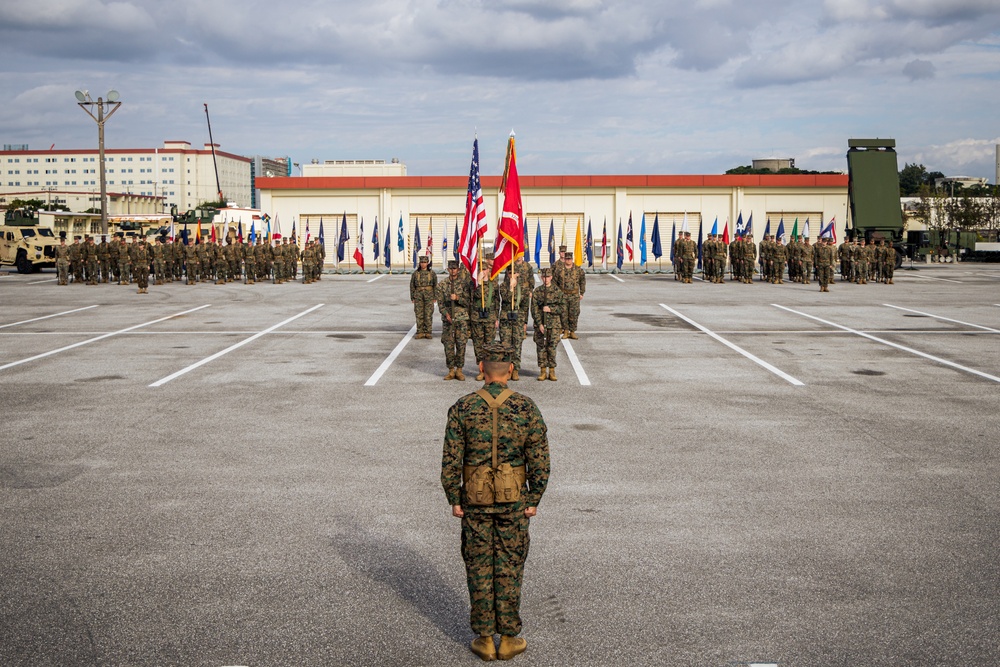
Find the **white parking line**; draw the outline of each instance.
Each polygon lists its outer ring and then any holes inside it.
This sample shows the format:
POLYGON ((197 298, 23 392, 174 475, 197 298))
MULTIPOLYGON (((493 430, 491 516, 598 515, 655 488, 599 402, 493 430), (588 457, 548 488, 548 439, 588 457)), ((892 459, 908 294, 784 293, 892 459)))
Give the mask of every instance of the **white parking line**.
POLYGON ((379 274, 379 275, 366 281, 367 283, 371 283, 382 278, 388 274, 379 274))
POLYGON ((960 281, 930 276, 924 276, 916 274, 911 275, 907 275, 904 277, 912 277, 929 280, 935 280, 954 283, 959 284, 963 283, 960 281))
POLYGON ((85 310, 97 307, 99 305, 93 305, 84 307, 45 316, 22 321, 3 325, 0 325, 0 329, 6 328, 37 321, 85 310))
POLYGON ((316 310, 325 304, 318 304, 265 330, 260 332, 221 351, 216 353, 149 385, 149 387, 159 387, 193 370, 214 360, 259 338, 281 327, 282 326, 316 310))
POLYGON ((209 306, 211 304, 207 304, 183 312, 171 315, 148 322, 105 334, 54 350, 0 366, 0 371, 22 364, 49 356, 91 343, 164 321, 200 310, 209 306))
POLYGON ((1000 330, 984 326, 957 320, 925 312, 897 306, 890 304, 882 304, 888 307, 896 309, 910 312, 946 321, 973 327, 996 333, 1000 333, 1000 330))
POLYGON ((785 380, 791 384, 797 386, 804 386, 804 383, 789 375, 784 372, 725 339, 708 329, 666 305, 661 303, 661 307, 705 333, 711 337, 785 380))
POLYGON ((562 343, 572 366, 573 366, 579 381, 582 386, 590 386, 591 384, 588 376, 578 358, 573 347, 568 339, 562 339, 562 343))
POLYGON ((776 304, 771 304, 778 308, 834 327, 868 339, 927 359, 992 381, 1000 383, 1000 377, 981 372, 941 358, 904 346, 889 341, 830 321, 776 304))
POLYGON ((626 282, 614 274, 609 273, 607 275, 621 283, 622 283, 626 282))
POLYGON ((416 325, 413 325, 404 337, 368 380, 366 381, 364 386, 374 386, 399 355, 408 343, 416 335, 416 325))
POLYGON ((26 284, 31 285, 41 284, 44 283, 53 282, 58 280, 58 278, 54 278, 52 279, 48 279, 39 281, 35 281, 26 283, 26 284))

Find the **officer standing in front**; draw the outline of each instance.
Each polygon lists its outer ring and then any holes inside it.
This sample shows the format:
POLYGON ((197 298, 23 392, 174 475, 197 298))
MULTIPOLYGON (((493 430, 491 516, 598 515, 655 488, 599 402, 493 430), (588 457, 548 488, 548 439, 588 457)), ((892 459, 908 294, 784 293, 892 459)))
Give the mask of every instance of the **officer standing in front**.
POLYGON ((509 348, 499 343, 487 343, 480 366, 487 382, 482 389, 462 397, 449 409, 443 449, 441 481, 453 516, 462 519, 462 556, 465 563, 471 608, 470 619, 472 629, 478 636, 471 643, 471 650, 484 661, 507 660, 526 650, 527 642, 520 636, 522 624, 519 612, 523 569, 529 546, 529 519, 535 516, 550 475, 550 463, 546 424, 533 400, 506 388, 513 368, 509 348), (493 641, 496 634, 500 635, 499 648, 493 641))

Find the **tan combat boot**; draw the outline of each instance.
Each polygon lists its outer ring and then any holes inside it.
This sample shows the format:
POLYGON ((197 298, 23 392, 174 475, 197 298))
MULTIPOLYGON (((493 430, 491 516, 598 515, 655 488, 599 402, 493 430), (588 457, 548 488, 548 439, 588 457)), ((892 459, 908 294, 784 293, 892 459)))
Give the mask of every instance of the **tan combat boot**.
POLYGON ((483 372, 481 372, 475 377, 476 381, 483 381, 485 376, 483 372))
POLYGON ((456 374, 455 369, 449 369, 449 370, 448 374, 442 378, 447 381, 448 380, 454 380, 456 376, 456 374))
POLYGON ((557 381, 557 378, 555 372, 555 368, 553 367, 554 368, 549 368, 548 371, 547 379, 551 381, 557 381))
POLYGON ((473 640, 471 644, 471 650, 484 661, 493 661, 497 659, 497 651, 494 642, 493 635, 481 636, 473 640))
POLYGON ((455 379, 461 381, 465 381, 465 377, 461 368, 456 368, 455 371, 455 379))
POLYGON ((575 331, 571 331, 568 335, 568 338, 575 340, 578 340, 578 336, 576 335, 575 331))
POLYGON ((519 381, 519 373, 517 369, 514 369, 511 376, 511 380, 514 381, 519 381))
POLYGON ((496 656, 501 660, 509 660, 526 650, 527 643, 525 639, 520 637, 515 637, 501 636, 499 649, 496 656))
POLYGON ((538 376, 537 380, 539 381, 543 381, 547 379, 548 368, 540 368, 539 376, 538 376))

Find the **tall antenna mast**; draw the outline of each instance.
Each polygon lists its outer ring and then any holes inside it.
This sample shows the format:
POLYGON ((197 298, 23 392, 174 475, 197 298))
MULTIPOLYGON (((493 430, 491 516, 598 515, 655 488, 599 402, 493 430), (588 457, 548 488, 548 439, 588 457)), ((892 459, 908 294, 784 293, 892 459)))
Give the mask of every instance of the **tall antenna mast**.
POLYGON ((214 140, 212 136, 212 133, 208 108, 207 103, 204 103, 204 107, 207 119, 210 143, 217 186, 218 201, 221 203, 225 203, 219 177, 214 140))

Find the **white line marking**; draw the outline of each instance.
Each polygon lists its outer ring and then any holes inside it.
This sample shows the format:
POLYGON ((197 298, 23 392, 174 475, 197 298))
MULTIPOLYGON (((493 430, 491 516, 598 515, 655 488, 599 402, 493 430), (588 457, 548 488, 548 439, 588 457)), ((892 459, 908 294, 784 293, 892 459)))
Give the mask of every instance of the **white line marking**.
POLYGON ((216 359, 255 340, 323 306, 325 304, 319 304, 302 312, 252 336, 208 357, 201 360, 162 379, 148 386, 150 387, 159 387, 191 371, 216 359))
POLYGON ((567 355, 577 375, 579 381, 582 386, 590 386, 591 384, 589 378, 577 356, 574 349, 570 343, 569 339, 562 339, 562 343, 565 349, 567 355))
POLYGON ((868 339, 927 359, 953 368, 979 376, 992 381, 1000 383, 1000 378, 992 375, 975 370, 944 359, 939 358, 920 351, 885 340, 861 331, 856 330, 798 311, 776 304, 771 304, 776 307, 787 311, 843 330, 868 339))
POLYGON ((609 273, 607 275, 621 283, 622 283, 626 282, 614 274, 609 273))
POLYGON ((416 325, 413 325, 401 341, 397 345, 390 354, 373 374, 366 382, 364 386, 374 386, 399 355, 408 343, 416 334, 416 325))
POLYGON ((993 274, 979 273, 974 273, 970 275, 984 276, 996 279, 1000 279, 1000 275, 993 274))
POLYGON ((26 283, 26 284, 31 285, 41 284, 44 283, 53 282, 58 280, 58 278, 54 278, 52 279, 48 279, 39 281, 35 281, 26 283))
POLYGON ((380 274, 375 277, 371 279, 367 280, 367 283, 371 283, 384 277, 387 274, 380 274))
POLYGON ((888 307, 918 314, 946 321, 973 327, 996 333, 1000 333, 1000 330, 980 325, 957 320, 925 312, 897 306, 890 304, 882 304, 888 307))
POLYGON ((6 328, 50 318, 98 307, 98 305, 92 305, 90 306, 84 307, 45 316, 22 321, 3 325, 0 325, 0 329, 6 328))
POLYGON ((0 370, 4 370, 15 366, 49 356, 94 342, 170 319, 191 313, 209 306, 211 304, 207 304, 202 306, 179 313, 148 322, 105 334, 54 350, 0 366, 0 370))
POLYGON ((784 372, 725 339, 698 323, 692 320, 666 305, 661 303, 662 307, 723 344, 785 380, 791 384, 797 386, 804 386, 804 383, 789 375, 784 372))
POLYGON ((917 274, 915 274, 911 276, 905 276, 908 277, 913 277, 930 280, 935 280, 954 283, 959 284, 963 284, 959 281, 949 279, 941 278, 930 276, 924 276, 917 274))

